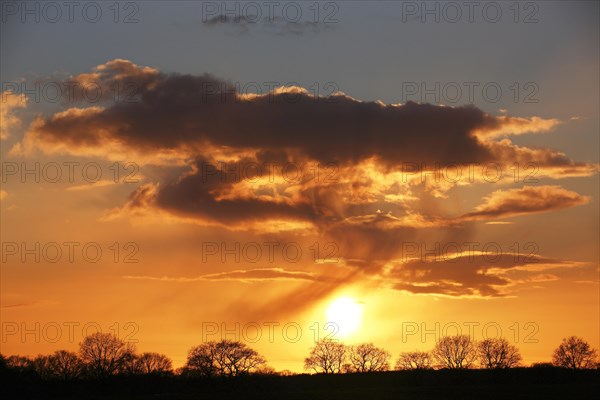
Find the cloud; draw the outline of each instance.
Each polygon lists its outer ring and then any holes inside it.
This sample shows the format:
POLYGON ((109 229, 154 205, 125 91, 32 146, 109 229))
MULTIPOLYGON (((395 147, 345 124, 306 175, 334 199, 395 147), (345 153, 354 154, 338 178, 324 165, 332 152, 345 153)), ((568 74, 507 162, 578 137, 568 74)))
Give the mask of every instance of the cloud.
MULTIPOLYGON (((597 172, 596 165, 574 162, 562 153, 546 149, 532 149, 516 146, 507 139, 494 141, 497 132, 544 132, 559 123, 552 119, 493 116, 473 106, 449 107, 409 102, 403 105, 387 105, 380 102, 364 102, 341 93, 325 96, 313 96, 305 89, 296 87, 278 88, 263 94, 243 94, 236 91, 235 85, 210 75, 189 75, 167 74, 120 59, 95 67, 93 71, 68 78, 83 85, 94 82, 104 88, 118 83, 135 85, 135 101, 114 101, 83 108, 74 107, 34 120, 22 141, 15 146, 15 151, 26 153, 38 149, 48 152, 124 159, 160 165, 187 165, 189 170, 176 179, 166 180, 134 193, 126 210, 149 206, 182 218, 194 218, 209 224, 224 224, 233 228, 272 220, 287 221, 293 225, 362 221, 377 209, 364 210, 369 204, 387 209, 386 216, 378 216, 378 227, 422 227, 448 224, 448 219, 427 215, 410 205, 423 194, 415 191, 421 183, 415 175, 407 179, 403 169, 408 163, 441 167, 457 164, 501 162, 507 170, 515 163, 535 163, 540 176, 586 176, 597 172), (258 183, 245 179, 224 181, 211 175, 239 169, 250 163, 279 165, 277 173, 281 175, 282 165, 335 165, 338 174, 331 183, 308 178, 294 181, 266 181, 266 171, 260 171, 258 183)), ((442 197, 457 184, 452 182, 428 180, 420 190, 442 197)), ((477 174, 474 183, 485 181, 482 174, 477 174)))
MULTIPOLYGON (((544 133, 550 131, 558 126, 562 121, 553 118, 549 119, 544 119, 536 116, 529 118, 505 116, 499 116, 494 119, 498 122, 496 127, 475 132, 476 135, 484 139, 495 138, 502 136, 515 136, 530 133, 544 133)), ((506 111, 499 110, 501 113, 505 113, 506 111)))
POLYGON ((136 88, 135 101, 119 101, 107 107, 71 108, 48 117, 41 117, 31 126, 24 144, 45 149, 76 153, 99 152, 99 146, 109 150, 120 148, 121 152, 173 153, 183 158, 201 153, 203 148, 228 148, 239 151, 293 151, 307 158, 326 163, 352 164, 374 157, 390 168, 403 162, 456 163, 479 162, 496 159, 488 144, 480 141, 474 133, 493 131, 517 124, 522 120, 506 116, 494 117, 472 106, 448 107, 409 102, 403 105, 387 105, 380 102, 364 102, 338 92, 329 96, 315 96, 301 88, 280 88, 267 93, 250 96, 237 92, 234 85, 211 75, 168 75, 151 68, 138 66, 125 60, 114 60, 95 68, 91 74, 81 74, 70 79, 83 83, 92 80, 102 87, 119 82, 132 82, 136 88))
POLYGON ((290 35, 300 35, 308 33, 313 33, 318 34, 335 28, 335 24, 310 21, 295 21, 276 16, 270 18, 250 15, 246 16, 241 15, 239 16, 217 15, 203 22, 203 26, 212 28, 221 27, 225 27, 230 29, 232 33, 239 35, 257 32, 281 36, 290 35))
MULTIPOLYGON (((597 172, 597 165, 571 160, 563 153, 548 149, 534 149, 516 146, 509 139, 494 140, 500 136, 545 132, 560 124, 558 120, 535 117, 492 116, 473 106, 449 107, 409 102, 402 105, 358 100, 340 92, 325 96, 316 96, 301 87, 279 87, 265 93, 240 93, 234 84, 209 74, 199 75, 165 74, 153 68, 139 66, 127 60, 117 59, 95 67, 92 72, 71 76, 64 82, 84 87, 92 85, 101 88, 101 100, 90 105, 81 94, 73 100, 88 107, 72 107, 48 116, 40 116, 30 125, 23 140, 14 146, 11 154, 26 154, 38 149, 48 153, 104 157, 115 160, 127 159, 143 164, 184 165, 187 161, 202 158, 225 156, 231 160, 257 155, 274 155, 277 162, 295 161, 337 165, 342 168, 370 163, 390 174, 400 171, 406 164, 427 165, 429 169, 457 164, 496 163, 502 167, 505 176, 513 176, 510 170, 516 162, 525 167, 534 163, 536 177, 553 177, 588 176, 597 172), (121 95, 114 98, 114 87, 123 88, 121 95)), ((446 182, 427 185, 441 195, 455 185, 446 182)), ((399 200, 391 196, 388 201, 399 200)))
MULTIPOLYGON (((336 257, 351 270, 339 279, 327 281, 309 274, 277 269, 227 272, 190 278, 148 277, 128 278, 173 281, 292 279, 305 282, 307 288, 289 294, 285 301, 295 308, 332 293, 339 285, 383 276, 389 262, 402 253, 401 244, 407 241, 466 241, 475 237, 477 222, 534 213, 550 212, 587 203, 589 198, 557 186, 532 186, 491 192, 474 211, 464 210, 461 202, 438 202, 459 186, 490 183, 479 169, 471 180, 457 182, 433 177, 431 171, 444 173, 458 165, 498 165, 505 177, 496 184, 514 184, 514 164, 521 166, 519 180, 589 176, 598 172, 596 164, 574 161, 563 153, 552 149, 523 147, 512 143, 508 136, 547 132, 562 124, 558 119, 489 114, 471 105, 452 107, 416 103, 386 104, 379 101, 362 101, 340 92, 326 96, 315 96, 302 87, 274 88, 266 93, 240 93, 232 83, 209 74, 195 75, 169 74, 125 60, 112 60, 88 72, 68 78, 83 85, 93 82, 105 88, 117 84, 134 86, 134 94, 123 100, 107 96, 91 106, 78 97, 79 105, 36 118, 14 150, 23 153, 38 151, 134 161, 156 171, 132 193, 125 204, 106 213, 104 220, 121 217, 180 221, 235 230, 255 230, 258 234, 311 235, 338 245, 336 257), (406 169, 407 165, 420 167, 419 173, 406 169)), ((414 292, 486 296, 502 295, 515 281, 483 264, 479 270, 468 267, 458 270, 426 265, 432 272, 407 264, 403 272, 420 271, 404 280, 394 280, 395 287, 414 292), (433 274, 431 279, 419 279, 420 274, 433 274)))
POLYGON ((279 268, 262 268, 264 269, 238 270, 226 272, 202 275, 197 277, 164 277, 141 276, 124 276, 125 279, 186 283, 202 281, 237 281, 245 283, 278 280, 293 280, 316 281, 321 280, 316 276, 310 272, 296 271, 290 271, 279 268))
POLYGON ((590 198, 557 186, 524 186, 523 188, 517 189, 495 191, 485 198, 485 202, 477 207, 475 211, 463 215, 461 219, 466 220, 487 219, 491 218, 508 217, 519 215, 545 212, 558 210, 585 204, 589 202, 590 198))
POLYGON ((31 307, 35 306, 39 304, 39 302, 29 302, 27 303, 21 303, 2 305, 1 308, 5 309, 20 308, 31 307))
POLYGON ((15 93, 11 91, 5 91, 0 94, 1 98, 0 117, 0 140, 4 140, 8 138, 13 130, 21 126, 21 119, 15 114, 15 110, 26 107, 28 102, 26 96, 15 93))
POLYGON ((99 146, 109 150, 121 146, 121 152, 137 149, 157 153, 170 151, 177 152, 184 158, 206 146, 227 147, 243 151, 278 151, 282 149, 299 151, 305 157, 325 163, 355 163, 377 155, 386 164, 427 161, 454 162, 483 161, 489 152, 467 133, 484 117, 479 110, 469 107, 454 110, 428 105, 383 106, 376 103, 362 103, 340 95, 330 104, 303 93, 294 104, 285 99, 286 94, 265 95, 251 100, 238 100, 220 101, 218 96, 211 100, 203 100, 203 85, 213 85, 215 80, 195 77, 172 77, 157 92, 143 96, 142 104, 117 105, 106 109, 98 107, 83 109, 72 108, 49 118, 37 120, 28 133, 30 141, 37 140, 49 150, 58 144, 62 145, 61 150, 79 153, 91 152, 99 146), (455 126, 454 134, 437 134, 455 126))
POLYGON ((97 66, 90 72, 68 77, 64 82, 66 88, 74 88, 66 92, 71 96, 64 96, 63 104, 81 103, 83 104, 109 102, 126 103, 139 101, 139 96, 145 88, 152 88, 160 74, 159 70, 149 67, 142 67, 123 59, 115 59, 97 66))
POLYGON ((7 310, 15 309, 17 313, 19 309, 24 308, 42 307, 55 306, 59 304, 55 301, 46 299, 33 299, 26 294, 14 293, 4 293, 0 302, 1 305, 0 308, 7 310))
POLYGON ((0 201, 6 199, 4 198, 8 197, 8 192, 4 190, 0 190, 0 201))
POLYGON ((101 180, 88 184, 84 184, 71 186, 66 189, 68 191, 79 191, 92 189, 114 185, 117 183, 113 180, 101 180))
POLYGON ((456 254, 437 254, 433 257, 418 257, 404 262, 397 263, 386 277, 392 288, 417 294, 426 294, 456 297, 503 297, 512 293, 511 289, 520 284, 533 282, 537 283, 554 281, 558 279, 556 275, 541 271, 556 270, 581 267, 580 263, 564 260, 553 259, 531 254, 508 253, 500 251, 494 253, 490 252, 477 252, 473 251, 456 254))
POLYGON ((508 139, 503 139, 498 141, 486 141, 486 145, 490 153, 494 154, 494 160, 487 165, 491 167, 495 164, 503 169, 502 176, 507 177, 519 182, 525 182, 533 180, 537 180, 548 177, 555 179, 574 177, 590 176, 598 173, 598 165, 592 163, 572 161, 565 153, 559 151, 545 148, 536 148, 520 147, 514 144, 508 139), (516 164, 519 169, 519 174, 515 176, 514 168, 516 164))

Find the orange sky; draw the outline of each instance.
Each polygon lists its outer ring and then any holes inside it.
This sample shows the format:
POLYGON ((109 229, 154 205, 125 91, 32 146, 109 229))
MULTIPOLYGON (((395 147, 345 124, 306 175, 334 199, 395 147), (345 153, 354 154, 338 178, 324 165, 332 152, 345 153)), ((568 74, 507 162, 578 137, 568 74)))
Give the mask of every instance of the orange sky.
POLYGON ((134 2, 96 2, 97 20, 91 21, 93 9, 38 2, 2 2, 0 32, 0 354, 33 356, 61 349, 75 350, 85 335, 101 330, 135 342, 139 351, 158 351, 172 358, 175 368, 185 364, 187 350, 205 340, 238 339, 259 351, 276 370, 303 371, 303 361, 317 338, 332 337, 349 344, 371 342, 393 354, 392 366, 400 352, 432 349, 441 335, 468 334, 476 340, 501 335, 520 348, 525 365, 548 361, 563 337, 578 335, 600 349, 600 174, 600 38, 599 3, 588 1, 485 2, 473 4, 434 2, 283 2, 268 9, 264 3, 138 0, 134 2))
POLYGON ((302 361, 315 339, 333 332, 327 321, 343 325, 335 337, 348 343, 372 342, 393 352, 432 348, 440 334, 471 333, 476 340, 501 333, 521 349, 525 363, 546 361, 564 336, 579 334, 598 348, 598 166, 542 146, 518 145, 516 137, 566 133, 578 121, 523 115, 494 115, 473 107, 447 107, 412 103, 393 105, 363 101, 341 94, 316 100, 300 87, 260 96, 233 98, 200 98, 206 77, 180 77, 116 59, 70 79, 83 82, 91 78, 103 85, 132 82, 140 88, 143 97, 128 105, 107 100, 102 106, 70 105, 33 117, 25 113, 31 105, 7 93, 3 104, 1 301, 2 307, 2 354, 34 354, 76 348, 83 335, 98 328, 138 342, 138 349, 164 352, 181 367, 188 349, 206 339, 243 339, 263 354, 274 368, 302 371, 302 361), (288 101, 291 92, 301 101, 288 101), (310 120, 323 125, 313 129, 310 120))

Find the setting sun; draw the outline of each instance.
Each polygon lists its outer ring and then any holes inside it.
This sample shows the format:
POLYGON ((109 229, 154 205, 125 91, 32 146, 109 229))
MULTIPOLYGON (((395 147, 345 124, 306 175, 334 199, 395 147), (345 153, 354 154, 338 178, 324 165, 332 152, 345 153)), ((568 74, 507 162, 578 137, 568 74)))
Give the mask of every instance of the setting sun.
POLYGON ((329 306, 327 310, 327 322, 336 324, 337 330, 337 335, 344 337, 348 336, 356 331, 360 326, 362 310, 362 306, 352 298, 348 297, 340 297, 333 301, 329 306))

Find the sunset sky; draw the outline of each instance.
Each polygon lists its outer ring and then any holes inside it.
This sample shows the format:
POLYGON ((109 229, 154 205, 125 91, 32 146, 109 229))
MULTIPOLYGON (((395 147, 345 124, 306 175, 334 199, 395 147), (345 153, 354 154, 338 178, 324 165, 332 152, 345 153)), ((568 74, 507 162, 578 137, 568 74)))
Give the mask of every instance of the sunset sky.
POLYGON ((393 353, 431 349, 442 334, 470 333, 476 340, 501 334, 521 349, 525 364, 547 361, 563 337, 577 335, 600 347, 599 216, 599 2, 522 2, 515 10, 505 1, 457 11, 437 2, 327 2, 280 2, 274 9, 246 7, 242 2, 123 2, 117 11, 102 1, 84 12, 44 8, 44 2, 3 2, 0 37, 1 119, 1 354, 35 355, 62 349, 76 350, 84 334, 100 329, 137 342, 139 351, 158 351, 172 358, 176 367, 184 365, 188 349, 204 340, 239 339, 258 350, 275 369, 302 372, 303 360, 316 339, 330 335, 346 343, 371 342, 393 353))

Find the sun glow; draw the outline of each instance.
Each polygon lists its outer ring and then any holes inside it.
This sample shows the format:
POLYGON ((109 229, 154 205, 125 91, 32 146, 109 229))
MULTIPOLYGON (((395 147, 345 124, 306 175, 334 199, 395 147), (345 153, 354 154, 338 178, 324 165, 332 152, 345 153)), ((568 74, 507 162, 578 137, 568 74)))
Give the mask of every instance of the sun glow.
POLYGON ((348 297, 340 297, 333 301, 329 306, 326 313, 327 315, 327 321, 336 325, 337 333, 333 336, 346 337, 357 331, 360 325, 362 312, 362 305, 352 298, 348 297))

